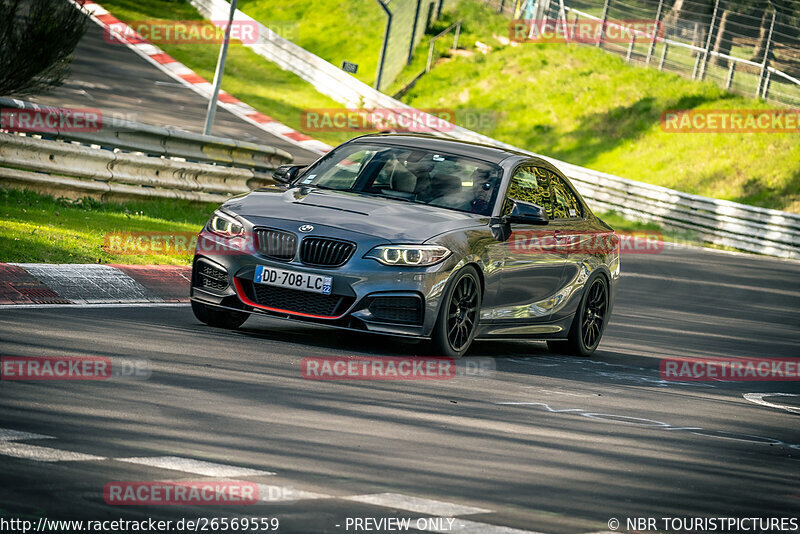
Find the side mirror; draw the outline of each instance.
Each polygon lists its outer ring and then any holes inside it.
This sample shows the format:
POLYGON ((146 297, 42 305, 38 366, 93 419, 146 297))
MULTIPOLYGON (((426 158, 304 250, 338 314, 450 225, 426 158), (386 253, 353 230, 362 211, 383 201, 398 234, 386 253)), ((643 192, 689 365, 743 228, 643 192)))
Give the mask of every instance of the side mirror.
POLYGON ((308 166, 305 165, 282 165, 275 169, 272 176, 275 181, 285 184, 291 183, 296 178, 297 178, 301 170, 308 166))
POLYGON ((537 224, 542 225, 547 224, 549 220, 545 210, 541 207, 531 203, 520 201, 512 201, 513 205, 510 213, 505 218, 506 222, 514 224, 537 224))

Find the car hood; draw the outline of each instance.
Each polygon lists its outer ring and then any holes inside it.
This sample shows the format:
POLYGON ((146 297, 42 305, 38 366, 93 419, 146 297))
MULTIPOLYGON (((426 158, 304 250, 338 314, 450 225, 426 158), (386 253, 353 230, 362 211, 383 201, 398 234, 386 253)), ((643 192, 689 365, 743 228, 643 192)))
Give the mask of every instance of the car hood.
POLYGON ((256 191, 230 200, 223 205, 223 209, 246 219, 255 225, 269 225, 271 220, 279 219, 295 222, 299 225, 308 224, 322 225, 382 238, 395 242, 422 242, 434 236, 454 230, 484 226, 488 223, 488 217, 392 199, 362 195, 350 192, 326 190, 307 187, 286 190, 273 188, 256 191))

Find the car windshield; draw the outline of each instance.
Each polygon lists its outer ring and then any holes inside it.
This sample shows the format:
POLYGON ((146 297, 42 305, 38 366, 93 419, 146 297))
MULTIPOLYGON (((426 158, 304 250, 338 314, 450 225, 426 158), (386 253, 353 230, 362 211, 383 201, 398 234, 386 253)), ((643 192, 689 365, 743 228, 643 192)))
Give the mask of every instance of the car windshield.
POLYGON ((393 147, 364 144, 349 144, 333 151, 304 175, 296 185, 313 185, 321 188, 355 192, 359 194, 378 196, 489 216, 496 199, 502 175, 502 169, 494 164, 470 158, 417 148, 393 147))

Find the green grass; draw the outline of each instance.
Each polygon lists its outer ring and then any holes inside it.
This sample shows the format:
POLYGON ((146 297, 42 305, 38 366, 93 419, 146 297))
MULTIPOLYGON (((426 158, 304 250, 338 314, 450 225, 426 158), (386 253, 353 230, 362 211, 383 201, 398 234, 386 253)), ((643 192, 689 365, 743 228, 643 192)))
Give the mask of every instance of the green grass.
POLYGON ((710 82, 696 83, 672 74, 628 66, 621 57, 587 46, 555 44, 546 45, 530 44, 503 47, 495 41, 491 54, 455 58, 425 75, 403 99, 415 108, 456 108, 498 112, 497 122, 478 129, 481 133, 523 148, 597 170, 697 194, 800 213, 800 145, 797 134, 731 134, 665 133, 658 122, 662 111, 673 109, 766 109, 775 107, 764 102, 731 95, 710 82))
POLYGON ((195 204, 183 201, 161 200, 138 201, 123 203, 102 203, 86 199, 75 201, 61 200, 27 191, 0 189, 0 262, 164 264, 187 265, 191 263, 192 255, 137 255, 109 253, 105 248, 107 232, 148 232, 169 234, 181 232, 198 233, 217 205, 195 204))
POLYGON ((360 65, 355 77, 370 85, 374 83, 386 19, 386 15, 375 0, 240 0, 239 9, 268 27, 282 29, 294 23, 294 28, 287 28, 288 39, 337 66, 346 60, 360 65))

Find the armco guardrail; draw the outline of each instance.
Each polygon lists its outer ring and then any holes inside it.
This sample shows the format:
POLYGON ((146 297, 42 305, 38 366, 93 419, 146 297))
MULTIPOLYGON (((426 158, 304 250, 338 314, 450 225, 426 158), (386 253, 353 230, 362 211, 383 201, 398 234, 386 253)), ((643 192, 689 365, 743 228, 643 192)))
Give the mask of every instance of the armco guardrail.
MULTIPOLYGON (((31 121, 25 136, 9 132, 0 134, 0 178, 3 182, 66 197, 91 196, 97 198, 171 198, 207 202, 220 202, 235 194, 243 193, 272 182, 271 171, 279 165, 293 161, 291 155, 277 148, 216 137, 160 128, 128 121, 101 121, 95 131, 69 131, 57 128, 38 128, 31 121)), ((5 114, 24 110, 38 112, 29 117, 57 117, 66 110, 42 107, 18 100, 0 99, 5 114)))
MULTIPOLYGON (((103 148, 133 152, 164 158, 181 158, 187 161, 250 169, 260 178, 269 181, 272 170, 282 164, 291 162, 293 158, 290 154, 278 148, 219 137, 157 127, 140 123, 112 118, 99 121, 97 131, 76 131, 57 127, 31 131, 28 127, 28 132, 47 138, 99 146, 103 148)), ((49 113, 55 116, 65 111, 58 108, 46 107, 16 99, 0 98, 0 108, 6 113, 22 110, 38 113, 42 116, 49 113)))
MULTIPOLYGON (((568 176, 593 208, 601 210, 614 210, 629 218, 657 222, 667 227, 690 231, 696 237, 707 242, 753 252, 800 260, 800 215, 698 196, 586 169, 524 150, 455 125, 447 125, 431 134, 505 147, 544 158, 554 164, 568 176)), ((395 111, 411 122, 417 122, 420 112, 368 86, 326 61, 276 34, 263 25, 259 25, 259 42, 247 45, 260 55, 309 82, 320 92, 349 107, 381 108, 395 111)), ((224 0, 189 0, 208 20, 225 21, 231 5, 224 0)), ((238 9, 234 19, 245 21, 255 21, 238 9)), ((420 125, 424 130, 441 119, 437 119, 420 125)))
POLYGON ((170 198, 206 202, 222 202, 232 194, 244 193, 264 183, 252 170, 190 162, 105 150, 57 141, 35 138, 0 132, 0 182, 17 185, 58 196, 73 198, 88 196, 101 199, 140 198, 170 198))

